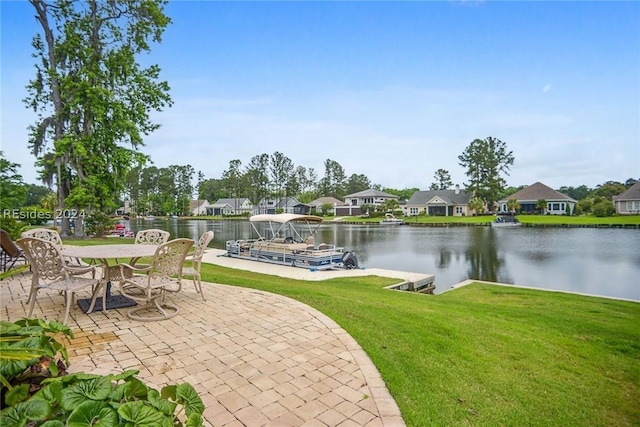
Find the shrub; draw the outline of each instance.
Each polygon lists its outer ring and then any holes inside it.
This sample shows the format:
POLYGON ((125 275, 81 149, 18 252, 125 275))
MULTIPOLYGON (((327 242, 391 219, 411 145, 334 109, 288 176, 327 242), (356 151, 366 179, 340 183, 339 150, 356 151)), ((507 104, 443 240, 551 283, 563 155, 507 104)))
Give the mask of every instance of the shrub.
POLYGON ((66 368, 69 364, 66 349, 55 337, 63 335, 73 339, 73 332, 65 325, 55 321, 47 322, 37 319, 24 319, 14 323, 0 321, 0 364, 1 400, 0 423, 3 427, 24 426, 85 426, 100 425, 104 426, 143 425, 150 427, 183 426, 180 418, 186 418, 186 426, 202 426, 204 405, 192 386, 187 383, 165 386, 160 392, 147 386, 135 376, 139 371, 129 370, 117 375, 100 375, 81 373, 67 374, 66 368))
POLYGON ((93 235, 100 237, 111 233, 114 228, 114 220, 104 213, 98 211, 94 211, 87 216, 84 221, 84 225, 88 234, 93 235))
POLYGON ((591 211, 596 217, 605 217, 613 215, 615 212, 615 208, 612 202, 607 201, 603 200, 597 203, 592 206, 591 211))

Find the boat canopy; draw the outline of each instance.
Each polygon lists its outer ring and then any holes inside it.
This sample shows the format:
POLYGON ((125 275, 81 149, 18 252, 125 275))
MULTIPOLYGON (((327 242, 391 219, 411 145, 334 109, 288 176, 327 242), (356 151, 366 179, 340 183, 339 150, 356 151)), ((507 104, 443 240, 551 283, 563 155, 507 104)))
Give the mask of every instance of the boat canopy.
POLYGON ((284 224, 291 222, 298 222, 319 223, 323 222, 323 218, 318 216, 310 215, 297 214, 285 213, 280 214, 260 214, 254 215, 249 218, 250 222, 271 222, 275 223, 284 224))

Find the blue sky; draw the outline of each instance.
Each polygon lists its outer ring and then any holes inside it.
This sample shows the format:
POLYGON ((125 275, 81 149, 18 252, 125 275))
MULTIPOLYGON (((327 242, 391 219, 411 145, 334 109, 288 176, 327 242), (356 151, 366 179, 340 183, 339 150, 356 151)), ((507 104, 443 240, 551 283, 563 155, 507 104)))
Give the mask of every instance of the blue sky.
MULTIPOLYGON (((437 169, 448 169, 455 183, 463 184, 467 177, 457 158, 474 138, 499 137, 516 157, 507 184, 516 186, 540 181, 552 187, 587 185, 592 187, 609 180, 640 179, 640 2, 240 2, 172 1, 165 10, 173 21, 156 47, 140 62, 160 64, 163 79, 169 82, 175 106, 152 116, 163 127, 147 138, 143 150, 158 167, 189 164, 209 178, 219 178, 231 160, 238 159, 246 166, 253 156, 278 151, 322 176, 326 158, 341 163, 347 175, 364 173, 373 183, 392 188, 428 188, 437 169)), ((27 81, 34 76, 30 42, 37 29, 31 6, 24 1, 0 1, 1 27, 1 149, 10 161, 21 164, 24 181, 36 183, 36 172, 27 147, 27 127, 36 117, 22 105, 27 81)))

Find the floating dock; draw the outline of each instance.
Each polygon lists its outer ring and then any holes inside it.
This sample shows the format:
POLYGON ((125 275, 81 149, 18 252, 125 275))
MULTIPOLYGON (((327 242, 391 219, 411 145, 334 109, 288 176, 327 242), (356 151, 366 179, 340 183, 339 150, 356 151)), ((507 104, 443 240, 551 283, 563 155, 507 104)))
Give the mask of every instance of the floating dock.
POLYGON ((300 280, 319 281, 339 277, 376 276, 400 279, 399 283, 386 287, 390 289, 432 294, 435 288, 435 275, 376 268, 344 269, 319 270, 315 271, 308 269, 238 258, 228 257, 225 250, 213 249, 207 249, 201 262, 227 267, 300 280))

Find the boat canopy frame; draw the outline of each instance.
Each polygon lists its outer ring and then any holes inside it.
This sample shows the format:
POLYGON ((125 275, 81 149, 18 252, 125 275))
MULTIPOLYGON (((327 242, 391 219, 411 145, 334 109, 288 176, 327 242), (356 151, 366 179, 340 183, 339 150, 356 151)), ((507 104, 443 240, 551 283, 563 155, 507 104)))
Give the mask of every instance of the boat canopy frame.
POLYGON ((272 240, 276 238, 282 237, 283 232, 287 232, 294 235, 291 237, 300 242, 305 239, 298 229, 299 226, 307 227, 304 233, 313 236, 317 231, 323 221, 322 217, 312 215, 294 214, 258 214, 250 217, 249 220, 258 237, 267 240, 272 240), (271 236, 266 236, 259 229, 258 224, 265 224, 271 236))

